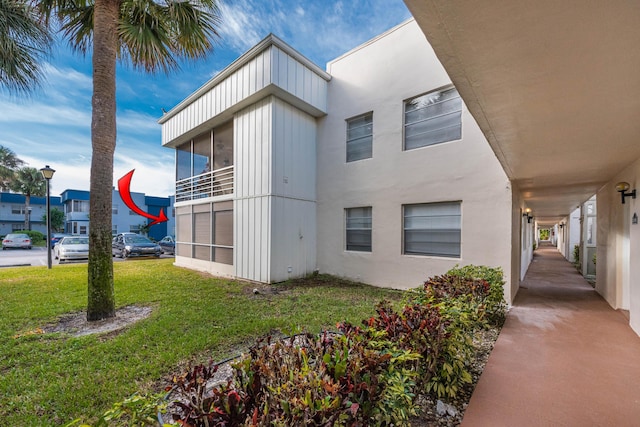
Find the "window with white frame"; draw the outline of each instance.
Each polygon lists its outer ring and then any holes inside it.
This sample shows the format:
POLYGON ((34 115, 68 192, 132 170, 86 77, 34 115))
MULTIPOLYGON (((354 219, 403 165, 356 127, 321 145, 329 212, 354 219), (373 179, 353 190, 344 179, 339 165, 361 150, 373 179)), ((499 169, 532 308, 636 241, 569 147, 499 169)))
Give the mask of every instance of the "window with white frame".
POLYGON ((404 116, 404 150, 408 150, 461 139, 461 121, 462 101, 456 89, 452 88, 429 93, 405 101, 404 116))
POLYGON ((113 204, 112 207, 112 215, 117 215, 118 213, 118 206, 117 204, 113 204))
POLYGON ((351 162, 372 157, 372 129, 373 113, 366 113, 366 114, 347 120, 346 160, 347 162, 351 162))
POLYGON ((21 205, 12 205, 11 208, 11 213, 14 215, 24 215, 25 213, 25 207, 21 205))
POLYGON ((461 202, 445 202, 443 203, 435 203, 404 205, 403 214, 404 218, 404 254, 423 255, 445 257, 460 257, 461 251, 461 202))
POLYGON ((81 200, 73 200, 72 203, 71 208, 71 212, 89 212, 89 201, 81 200))
POLYGON ((371 252, 372 250, 372 207, 359 207, 357 208, 349 208, 345 209, 346 225, 346 250, 350 251, 371 252))

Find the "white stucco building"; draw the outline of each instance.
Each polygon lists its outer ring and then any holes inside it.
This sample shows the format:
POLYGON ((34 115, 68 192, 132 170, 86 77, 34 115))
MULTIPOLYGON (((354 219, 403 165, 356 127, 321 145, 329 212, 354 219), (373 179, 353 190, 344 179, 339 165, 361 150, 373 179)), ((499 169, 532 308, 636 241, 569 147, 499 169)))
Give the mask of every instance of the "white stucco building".
POLYGON ((328 63, 326 72, 274 36, 270 35, 161 118, 163 145, 176 150, 176 264, 220 275, 270 283, 306 275, 317 270, 381 286, 407 288, 419 286, 428 276, 444 273, 454 265, 479 264, 502 267, 507 278, 506 297, 510 301, 531 257, 534 224, 521 216, 508 178, 486 140, 415 21, 411 19, 328 63), (513 267, 512 256, 520 260, 513 267))

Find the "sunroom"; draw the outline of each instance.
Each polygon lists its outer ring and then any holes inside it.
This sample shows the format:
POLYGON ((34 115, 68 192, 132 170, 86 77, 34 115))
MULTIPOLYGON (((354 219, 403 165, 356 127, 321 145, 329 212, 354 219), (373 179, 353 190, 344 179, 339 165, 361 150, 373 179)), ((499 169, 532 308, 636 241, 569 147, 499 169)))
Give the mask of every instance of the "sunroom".
POLYGON ((176 265, 209 272, 213 274, 270 283, 308 274, 316 268, 316 119, 326 114, 328 74, 276 37, 271 34, 242 56, 161 118, 163 146, 176 149, 176 265))

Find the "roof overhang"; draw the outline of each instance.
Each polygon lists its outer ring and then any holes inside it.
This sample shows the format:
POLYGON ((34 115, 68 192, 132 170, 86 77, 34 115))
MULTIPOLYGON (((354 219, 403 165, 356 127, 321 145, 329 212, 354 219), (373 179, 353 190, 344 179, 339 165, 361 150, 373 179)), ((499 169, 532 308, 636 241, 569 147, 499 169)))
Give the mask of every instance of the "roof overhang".
POLYGON ((477 121, 515 188, 520 191, 538 220, 552 222, 566 216, 640 155, 640 2, 622 0, 585 2, 578 0, 555 1, 491 0, 475 3, 459 0, 404 0, 477 121))

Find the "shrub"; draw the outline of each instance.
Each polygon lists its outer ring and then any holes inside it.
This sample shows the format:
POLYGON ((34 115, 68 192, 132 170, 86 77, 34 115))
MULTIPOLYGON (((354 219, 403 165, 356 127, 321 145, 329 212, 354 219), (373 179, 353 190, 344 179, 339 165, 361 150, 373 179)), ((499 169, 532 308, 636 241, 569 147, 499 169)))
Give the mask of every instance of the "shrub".
POLYGON ((180 409, 172 415, 180 422, 192 426, 237 426, 244 425, 267 426, 312 425, 408 425, 409 416, 416 414, 413 405, 414 373, 405 368, 406 363, 418 358, 417 354, 389 346, 378 346, 375 341, 365 340, 360 332, 354 330, 345 335, 325 333, 317 337, 302 333, 294 339, 260 341, 239 361, 233 365, 235 371, 234 380, 208 391, 207 384, 217 369, 214 365, 196 367, 187 374, 174 380, 179 398, 173 403, 180 409))
POLYGON ((421 356, 413 361, 405 367, 417 372, 417 385, 420 390, 433 393, 438 397, 454 397, 463 384, 471 382, 471 376, 466 368, 466 359, 471 355, 472 343, 468 336, 468 316, 462 314, 460 307, 417 303, 405 305, 400 313, 396 313, 388 302, 381 302, 376 309, 377 315, 365 321, 366 328, 364 332, 371 340, 374 333, 382 333, 385 339, 402 350, 414 352, 421 356))
POLYGON ((504 297, 504 276, 501 267, 493 267, 470 265, 461 267, 457 266, 447 272, 448 275, 463 277, 468 279, 483 280, 487 282, 489 286, 488 292, 482 299, 486 313, 486 318, 490 325, 500 326, 504 321, 507 306, 504 297))

